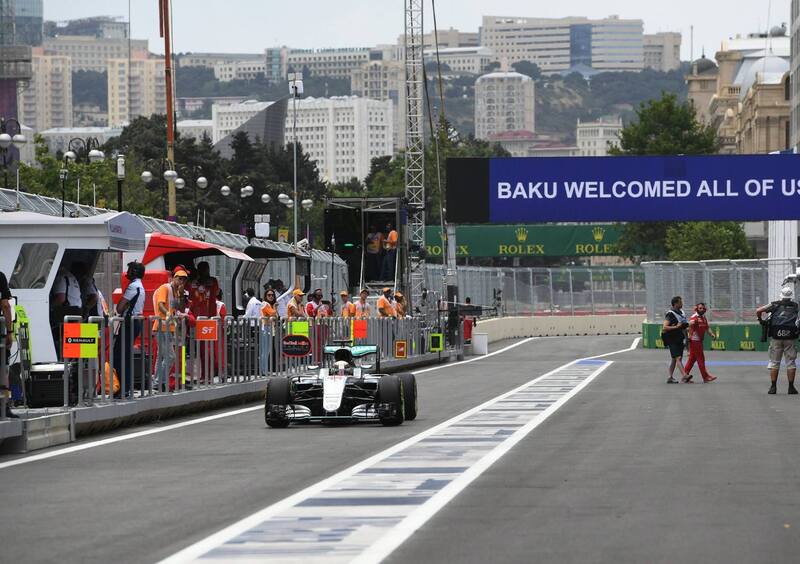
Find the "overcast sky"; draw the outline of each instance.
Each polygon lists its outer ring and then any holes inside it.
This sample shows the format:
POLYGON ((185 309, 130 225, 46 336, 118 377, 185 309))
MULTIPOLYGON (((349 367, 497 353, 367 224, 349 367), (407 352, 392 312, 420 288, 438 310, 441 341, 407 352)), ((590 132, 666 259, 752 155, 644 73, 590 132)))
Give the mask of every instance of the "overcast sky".
MULTIPOLYGON (((393 43, 403 30, 403 0, 258 0, 173 0, 174 44, 176 51, 242 52, 261 52, 267 46, 283 45, 308 48, 355 46, 370 46, 380 43, 393 43)), ((728 0, 562 0, 438 0, 436 4, 438 28, 453 27, 463 31, 477 31, 483 14, 546 17, 585 16, 595 18, 616 14, 623 18, 641 18, 644 22, 645 32, 678 31, 683 34, 683 60, 690 58, 690 26, 694 24, 694 56, 698 57, 703 47, 711 57, 725 38, 767 28, 767 21, 772 26, 790 20, 790 0, 751 0, 736 2, 728 0)), ((121 16, 127 20, 129 0, 44 0, 45 18, 57 21, 99 15, 121 16)), ((149 39, 151 52, 163 53, 163 40, 159 39, 157 10, 158 0, 130 0, 132 15, 132 37, 149 39)), ((425 30, 432 29, 431 2, 426 0, 425 30)))

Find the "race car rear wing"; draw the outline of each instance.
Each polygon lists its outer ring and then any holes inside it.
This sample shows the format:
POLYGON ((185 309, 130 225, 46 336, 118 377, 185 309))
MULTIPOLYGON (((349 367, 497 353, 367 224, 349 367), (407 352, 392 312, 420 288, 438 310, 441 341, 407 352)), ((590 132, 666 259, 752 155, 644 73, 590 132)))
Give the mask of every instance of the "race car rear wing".
POLYGON ((324 354, 329 355, 334 355, 339 349, 348 349, 354 358, 358 358, 373 354, 377 355, 379 351, 376 345, 335 346, 329 345, 324 347, 324 354))

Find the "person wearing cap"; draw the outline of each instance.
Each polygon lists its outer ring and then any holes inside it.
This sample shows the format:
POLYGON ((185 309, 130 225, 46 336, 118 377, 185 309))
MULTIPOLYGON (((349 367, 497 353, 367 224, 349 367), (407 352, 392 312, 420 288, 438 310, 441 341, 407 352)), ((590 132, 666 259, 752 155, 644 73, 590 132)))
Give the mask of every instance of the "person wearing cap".
POLYGON ((216 313, 216 297, 219 291, 219 284, 217 279, 210 275, 210 264, 206 261, 202 261, 197 264, 197 276, 187 287, 189 293, 190 305, 190 309, 195 317, 214 317, 216 313))
POLYGON ((359 301, 355 305, 355 309, 356 313, 355 316, 357 319, 366 319, 372 316, 372 310, 371 305, 367 302, 368 294, 368 290, 362 289, 359 296, 359 301))
POLYGON ((394 307, 395 313, 397 318, 402 319, 407 316, 407 305, 405 301, 404 297, 402 293, 398 291, 394 293, 395 301, 394 307))
POLYGON ((322 289, 315 289, 314 291, 308 294, 308 298, 307 303, 305 307, 306 316, 310 318, 317 317, 318 311, 321 305, 323 294, 322 289))
POLYGON ((154 387, 165 389, 170 369, 175 361, 175 351, 171 336, 175 329, 175 319, 185 317, 183 310, 183 301, 185 285, 188 279, 188 271, 180 265, 174 268, 171 276, 171 280, 158 288, 153 295, 153 308, 158 319, 154 320, 152 330, 156 332, 157 342, 156 372, 154 380, 154 387))
POLYGON ((756 314, 759 322, 768 325, 769 343, 769 360, 768 367, 771 383, 768 394, 776 394, 776 388, 781 362, 783 359, 786 364, 788 383, 788 394, 793 395, 798 393, 794 385, 796 370, 796 360, 797 356, 796 343, 799 334, 798 327, 800 306, 793 300, 794 292, 790 286, 784 286, 780 292, 781 299, 770 303, 757 309, 756 314), (771 314, 768 321, 763 320, 763 314, 771 314))
POLYGON ((378 299, 376 307, 377 307, 378 317, 383 318, 393 318, 397 316, 391 300, 392 293, 391 288, 385 287, 382 291, 382 296, 378 299))
POLYGON ((341 311, 340 309, 342 319, 343 318, 356 318, 356 305, 350 301, 349 293, 345 290, 340 292, 340 297, 342 301, 341 311))
POLYGON ((306 316, 302 303, 304 294, 302 290, 298 289, 292 290, 292 297, 288 303, 287 308, 287 314, 286 318, 289 320, 300 318, 305 318, 306 316))
POLYGON ((394 279, 395 271, 395 266, 397 251, 398 237, 398 233, 394 228, 392 223, 388 222, 386 226, 387 235, 383 243, 385 252, 383 260, 383 266, 381 275, 381 279, 385 281, 389 281, 394 279))

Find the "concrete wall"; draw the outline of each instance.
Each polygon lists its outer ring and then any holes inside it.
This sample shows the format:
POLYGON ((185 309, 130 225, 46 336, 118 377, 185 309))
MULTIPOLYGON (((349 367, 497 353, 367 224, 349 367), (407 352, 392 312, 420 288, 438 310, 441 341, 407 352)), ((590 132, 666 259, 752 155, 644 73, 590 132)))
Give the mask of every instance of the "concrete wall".
POLYGON ((568 336, 622 334, 639 334, 642 330, 642 325, 645 320, 643 315, 604 315, 602 316, 560 316, 508 317, 484 320, 480 320, 473 331, 475 333, 487 333, 489 342, 493 342, 505 339, 538 336, 568 336))

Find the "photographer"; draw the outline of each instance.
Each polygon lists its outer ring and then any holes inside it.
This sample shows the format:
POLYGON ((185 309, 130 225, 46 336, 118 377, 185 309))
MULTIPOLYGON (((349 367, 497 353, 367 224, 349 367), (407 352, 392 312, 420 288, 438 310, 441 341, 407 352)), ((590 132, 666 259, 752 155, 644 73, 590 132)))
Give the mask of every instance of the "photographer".
POLYGON ((786 363, 788 384, 788 394, 792 395, 798 393, 794 385, 797 352, 795 344, 799 334, 798 329, 798 311, 800 307, 793 299, 793 291, 791 287, 786 286, 781 289, 781 299, 759 308, 756 312, 760 324, 768 326, 768 335, 770 339, 769 350, 769 362, 768 366, 771 383, 768 394, 776 394, 776 385, 782 358, 786 363), (767 322, 762 318, 765 313, 771 314, 767 322))
POLYGON ((668 384, 675 384, 679 382, 673 376, 674 371, 677 366, 682 376, 681 383, 691 383, 691 378, 686 375, 683 364, 682 358, 685 344, 686 330, 689 326, 688 321, 682 309, 683 304, 681 296, 672 297, 671 304, 671 309, 666 312, 661 334, 661 339, 670 352, 670 364, 668 370, 668 384))

